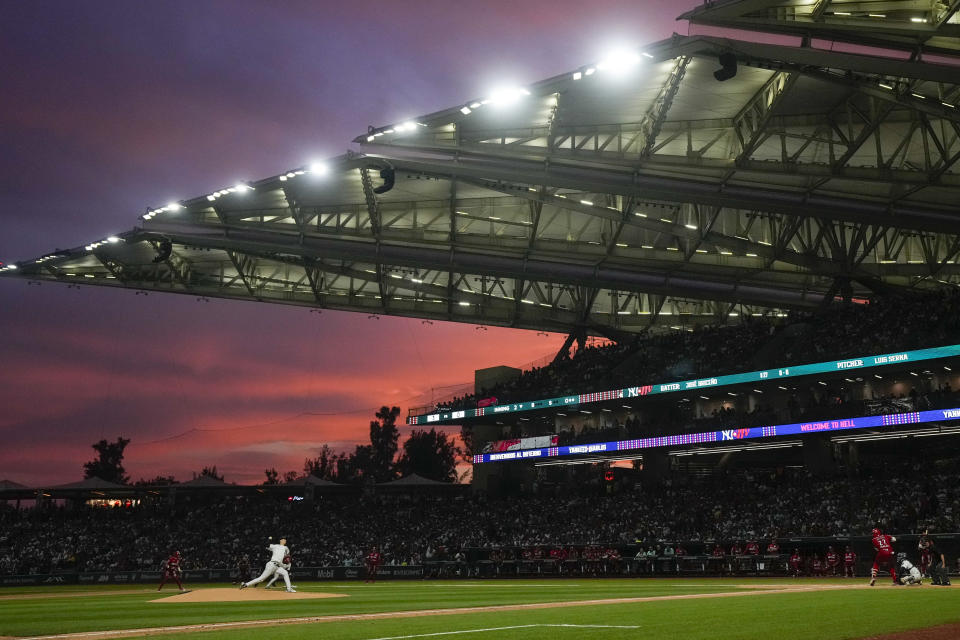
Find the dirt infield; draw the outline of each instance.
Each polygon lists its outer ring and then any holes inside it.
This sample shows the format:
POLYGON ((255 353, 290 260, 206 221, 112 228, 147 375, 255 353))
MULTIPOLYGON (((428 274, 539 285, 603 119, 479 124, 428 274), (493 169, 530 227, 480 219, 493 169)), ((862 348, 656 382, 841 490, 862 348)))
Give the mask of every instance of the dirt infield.
MULTIPOLYGON (((620 598, 488 606, 399 611, 375 613, 317 616, 186 625, 93 632, 85 632, 38 636, 31 636, 28 640, 103 640, 134 637, 260 627, 270 627, 282 625, 407 618, 425 616, 440 616, 509 611, 647 602, 674 600, 752 596, 771 594, 850 589, 870 589, 867 585, 849 586, 833 585, 803 586, 778 586, 774 587, 732 592, 620 598)), ((282 593, 283 596, 295 595, 282 593)))
POLYGON ((911 630, 889 634, 862 638, 861 640, 954 640, 960 637, 960 623, 954 623, 927 628, 911 630))
POLYGON ((291 594, 281 589, 270 590, 249 588, 242 590, 238 588, 208 588, 193 590, 149 601, 153 603, 199 603, 222 602, 271 601, 348 597, 347 594, 308 592, 297 591, 291 594))

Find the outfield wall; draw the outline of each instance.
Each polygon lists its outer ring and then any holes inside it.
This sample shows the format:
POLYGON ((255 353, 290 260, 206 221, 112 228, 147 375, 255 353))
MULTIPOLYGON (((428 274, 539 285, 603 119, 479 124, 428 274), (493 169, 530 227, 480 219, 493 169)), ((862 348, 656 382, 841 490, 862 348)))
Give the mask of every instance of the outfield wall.
MULTIPOLYGON (((787 560, 794 547, 799 549, 806 560, 813 552, 822 555, 830 544, 842 555, 844 547, 849 544, 858 555, 856 575, 867 576, 873 560, 873 552, 868 538, 860 536, 854 538, 837 537, 819 538, 780 538, 782 554, 776 555, 727 555, 716 557, 709 554, 713 542, 680 541, 690 554, 682 556, 659 555, 651 559, 634 557, 644 545, 590 545, 616 549, 621 557, 614 559, 595 559, 559 560, 548 558, 522 559, 522 548, 509 547, 515 558, 496 561, 490 559, 491 549, 465 549, 465 561, 432 561, 417 565, 380 567, 378 579, 398 580, 444 578, 618 577, 690 576, 695 577, 730 575, 775 577, 787 574, 787 560)), ((159 571, 112 571, 108 572, 61 572, 50 574, 16 575, 0 575, 0 586, 32 586, 58 584, 158 584, 163 574, 159 571)), ((292 581, 344 581, 365 578, 365 568, 356 566, 294 568, 291 572, 292 581)), ((237 569, 193 569, 184 571, 183 580, 185 584, 238 582, 237 569)), ((960 553, 960 533, 935 534, 934 539, 945 554, 951 574, 958 572, 957 558, 960 553)), ((896 549, 905 551, 912 562, 919 564, 916 533, 897 535, 896 549)), ((256 565, 247 579, 254 577, 260 572, 256 565)), ((654 546, 657 542, 647 542, 646 546, 654 546)))

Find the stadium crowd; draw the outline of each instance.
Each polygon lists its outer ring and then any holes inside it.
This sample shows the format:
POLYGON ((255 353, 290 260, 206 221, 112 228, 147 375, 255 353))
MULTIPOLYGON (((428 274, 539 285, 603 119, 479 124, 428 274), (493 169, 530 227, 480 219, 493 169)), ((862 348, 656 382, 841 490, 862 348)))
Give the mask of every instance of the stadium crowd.
POLYGON ((874 525, 900 534, 923 531, 952 532, 960 530, 960 491, 954 481, 960 469, 958 460, 919 476, 913 464, 884 469, 882 482, 876 476, 816 478, 794 468, 765 473, 738 471, 708 478, 674 474, 653 492, 625 482, 615 493, 601 497, 600 481, 594 469, 577 472, 589 474, 561 488, 541 489, 539 493, 500 499, 477 495, 442 496, 415 494, 356 496, 317 496, 313 504, 280 502, 268 497, 213 497, 176 504, 145 504, 132 508, 53 507, 25 510, 0 507, 0 574, 48 573, 57 571, 154 570, 173 549, 183 552, 186 568, 231 569, 245 553, 256 567, 265 558, 266 536, 286 536, 298 566, 356 566, 372 545, 379 545, 388 564, 411 564, 464 557, 506 558, 573 548, 581 554, 588 548, 625 550, 683 541, 690 548, 796 536, 843 536, 867 534, 874 525))
POLYGON ((942 290, 935 293, 878 296, 868 304, 835 304, 817 312, 793 312, 787 318, 745 317, 741 325, 725 327, 702 327, 663 334, 640 335, 635 341, 586 347, 547 366, 530 368, 513 381, 498 384, 477 394, 468 394, 437 404, 452 409, 475 407, 481 398, 496 398, 498 404, 620 387, 628 384, 726 374, 902 350, 909 350, 960 342, 960 292, 942 290))

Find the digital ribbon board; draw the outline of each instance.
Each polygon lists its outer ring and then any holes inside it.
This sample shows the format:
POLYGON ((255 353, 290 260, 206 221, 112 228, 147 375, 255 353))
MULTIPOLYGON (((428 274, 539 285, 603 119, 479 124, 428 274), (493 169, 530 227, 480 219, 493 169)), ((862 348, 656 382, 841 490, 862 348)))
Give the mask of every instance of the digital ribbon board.
POLYGON ((884 427, 960 419, 960 408, 954 408, 861 417, 705 432, 596 443, 561 446, 473 455, 473 464, 519 460, 552 458, 586 454, 609 453, 694 444, 743 440, 876 427, 884 427))
POLYGON ((659 394, 706 389, 746 383, 760 383, 815 374, 832 373, 839 371, 867 369, 874 367, 939 359, 960 355, 960 345, 950 345, 917 350, 866 356, 842 360, 807 364, 712 377, 668 382, 552 398, 468 409, 443 411, 431 414, 407 417, 407 425, 438 424, 526 411, 577 407, 588 404, 619 399, 625 400, 659 394))

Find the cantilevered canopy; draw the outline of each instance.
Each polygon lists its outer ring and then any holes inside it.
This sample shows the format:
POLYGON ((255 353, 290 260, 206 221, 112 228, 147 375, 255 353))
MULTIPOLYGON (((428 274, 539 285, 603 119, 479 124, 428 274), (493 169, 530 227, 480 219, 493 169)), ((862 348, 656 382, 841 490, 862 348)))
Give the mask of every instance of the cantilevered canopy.
POLYGON ((721 0, 707 2, 677 18, 699 24, 753 30, 905 50, 913 53, 956 54, 960 51, 960 2, 956 0, 721 0))
POLYGON ((624 337, 652 326, 676 327, 815 307, 837 295, 856 296, 893 288, 933 288, 957 282, 960 134, 960 74, 949 65, 712 38, 679 36, 533 84, 470 100, 411 121, 373 128, 355 139, 364 151, 149 211, 137 227, 123 235, 18 264, 0 275, 432 319, 624 337), (734 55, 737 75, 723 83, 714 79, 719 54, 734 55))

